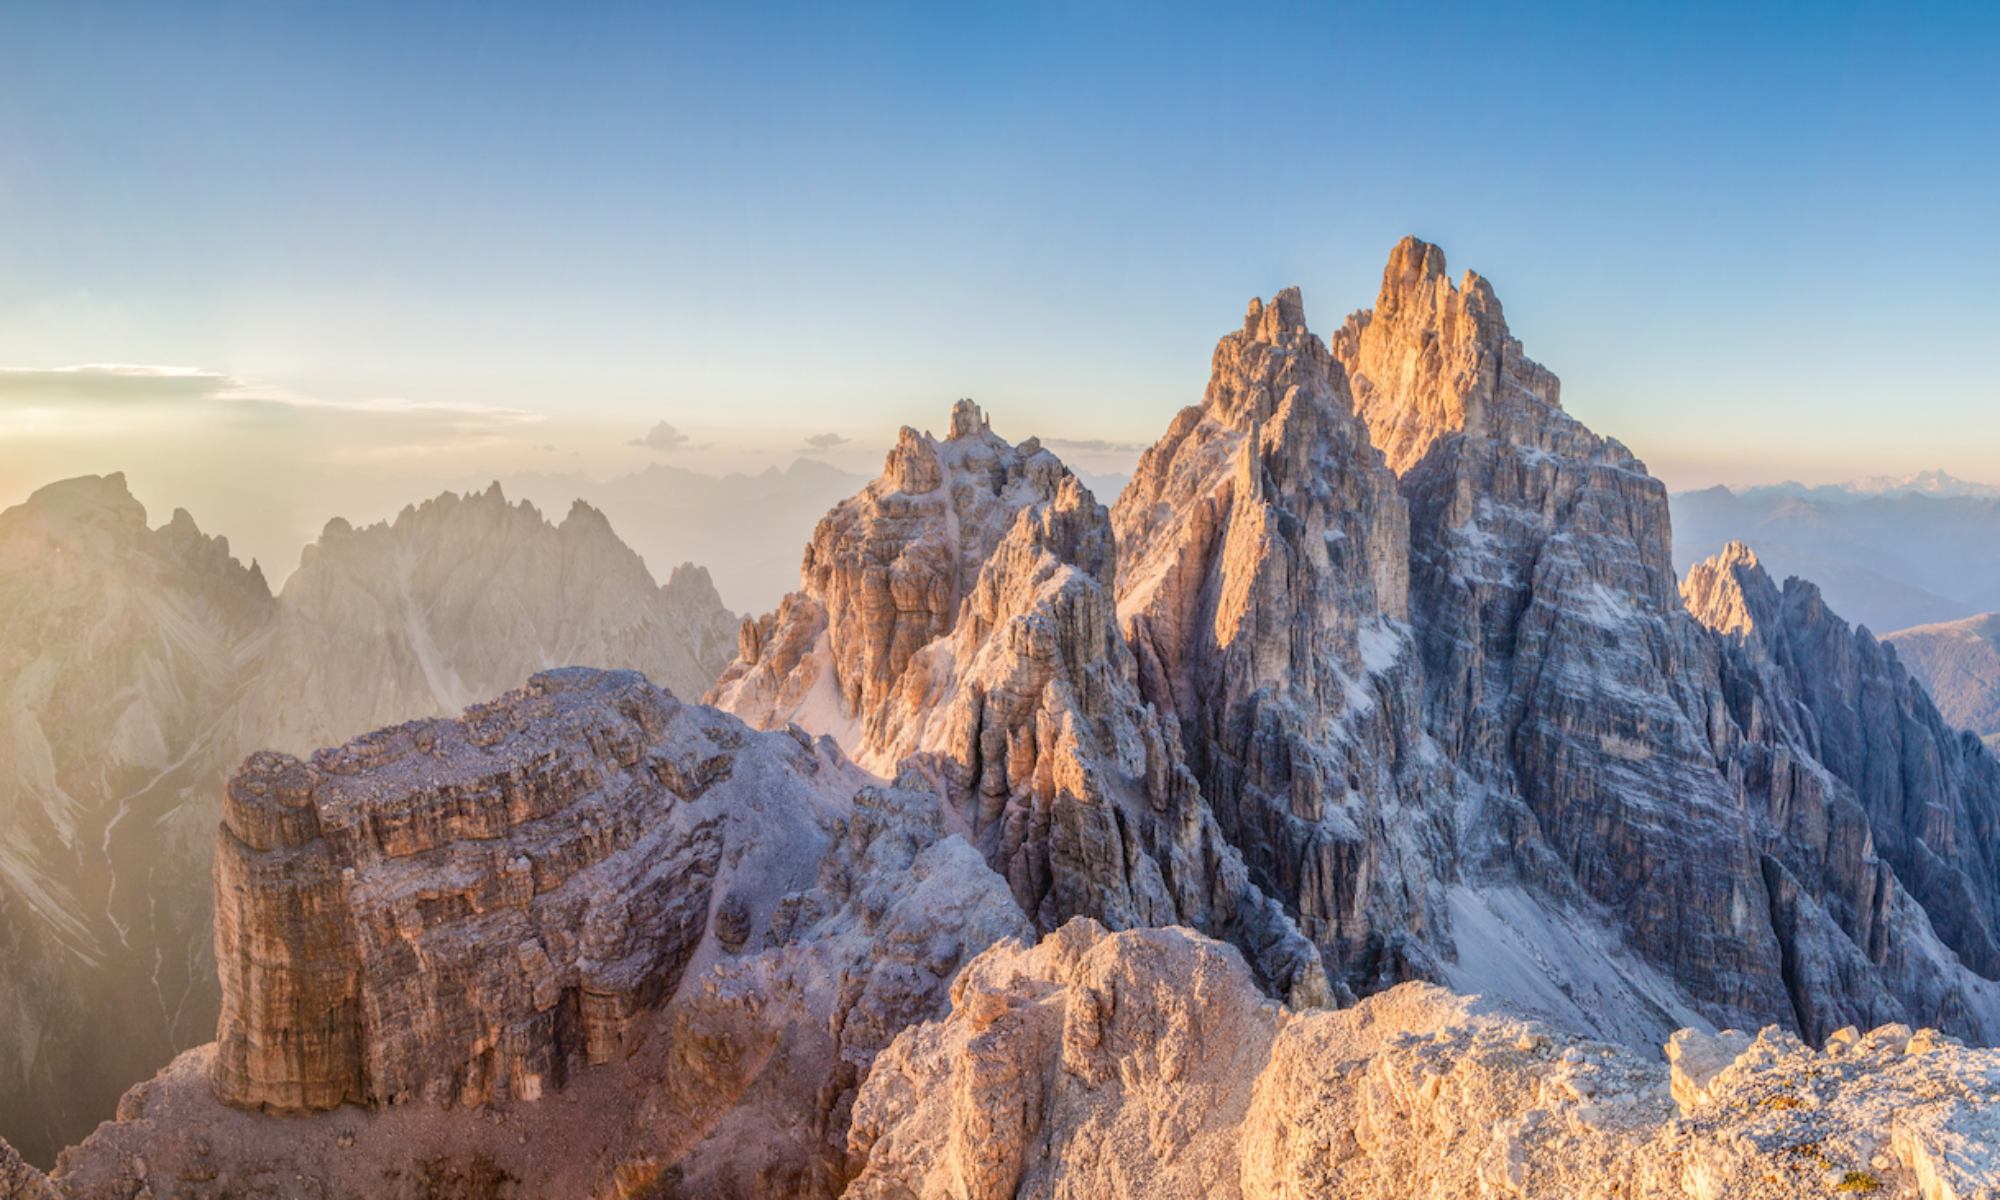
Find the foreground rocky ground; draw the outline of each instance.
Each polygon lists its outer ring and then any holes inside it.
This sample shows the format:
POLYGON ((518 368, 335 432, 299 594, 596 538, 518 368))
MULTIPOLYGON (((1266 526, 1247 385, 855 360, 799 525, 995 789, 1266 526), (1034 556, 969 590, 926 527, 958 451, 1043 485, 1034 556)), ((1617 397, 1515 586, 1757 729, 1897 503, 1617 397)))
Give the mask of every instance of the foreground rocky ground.
POLYGON ((1004 939, 964 966, 951 987, 949 1013, 903 1031, 879 1056, 853 1103, 845 1173, 786 1170, 787 1138, 824 1136, 825 1123, 718 1124, 720 1097, 773 1114, 771 1073, 826 1064, 704 1060, 716 1043, 666 1021, 632 1058, 580 1075, 560 1094, 469 1109, 421 1103, 290 1118, 222 1106, 207 1087, 215 1047, 193 1051, 125 1099, 119 1119, 67 1154, 55 1181, 11 1163, 13 1194, 32 1197, 848 1196, 898 1200, 1001 1200, 1012 1197, 1311 1199, 1315 1198, 1608 1197, 1666 1200, 1867 1195, 1947 1200, 2000 1196, 2000 1052, 1965 1048, 1930 1029, 1841 1030, 1818 1052, 1774 1025, 1756 1034, 1679 1032, 1659 1056, 1552 1030, 1501 1005, 1419 983, 1402 984, 1346 1010, 1292 1011, 1264 997, 1236 949, 1181 928, 1110 932, 1082 917, 1040 940, 1004 939), (699 1170, 727 1153, 733 1175, 699 1170))

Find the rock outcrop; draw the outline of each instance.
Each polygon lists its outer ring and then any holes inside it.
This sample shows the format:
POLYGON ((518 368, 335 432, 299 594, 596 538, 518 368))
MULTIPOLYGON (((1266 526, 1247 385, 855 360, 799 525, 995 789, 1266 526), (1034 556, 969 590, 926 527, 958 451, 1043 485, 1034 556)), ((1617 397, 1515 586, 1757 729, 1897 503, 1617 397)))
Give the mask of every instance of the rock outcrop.
POLYGON ((742 623, 736 657, 713 687, 709 700, 763 729, 794 721, 834 736, 857 761, 887 774, 913 743, 904 728, 937 691, 923 667, 909 669, 918 652, 950 632, 984 565, 1023 509, 1052 500, 1071 474, 1034 439, 1013 447, 994 434, 972 401, 958 402, 945 440, 904 426, 879 478, 829 512, 815 530, 800 570, 801 587, 771 613, 742 623))
POLYGON ((563 669, 452 721, 414 721, 299 760, 259 754, 233 780, 218 856, 218 943, 227 1000, 217 1043, 191 1052, 121 1103, 120 1118, 65 1155, 58 1179, 71 1197, 124 1196, 150 1178, 223 1195, 239 1189, 380 1196, 433 1196, 448 1178, 510 1184, 526 1195, 836 1195, 849 1177, 847 1113, 876 1056, 905 1028, 942 1014, 956 970, 992 944, 1033 934, 976 851, 945 831, 933 792, 876 785, 832 744, 792 730, 759 733, 714 710, 680 703, 633 673, 563 669))
POLYGON ((1619 442, 1596 436, 1561 409, 1554 376, 1524 357, 1487 282, 1470 272, 1454 286, 1438 249, 1407 238, 1391 258, 1374 311, 1353 317, 1333 342, 1376 437, 1396 446, 1410 518, 1411 611, 1424 672, 1425 725, 1476 804, 1459 822, 1461 868, 1475 881, 1523 877, 1549 900, 1609 914, 1627 944, 1665 971, 1721 1024, 1760 1024, 1789 1010, 1777 940, 1770 931, 1760 863, 1736 791, 1718 768, 1710 724, 1721 706, 1705 634, 1683 611, 1668 553, 1671 538, 1665 488, 1619 442))
POLYGON ((0 753, 0 1127, 31 1160, 43 1163, 108 1115, 123 1089, 209 1034, 216 1006, 207 922, 214 787, 235 750, 222 731, 248 671, 256 632, 267 624, 274 603, 260 571, 232 559, 226 540, 204 536, 184 510, 154 529, 120 474, 53 483, 0 515, 0 697, 4 697, 5 751, 0 753))
MULTIPOLYGON (((1786 1025, 1815 1038, 1848 1023, 1925 1022, 1983 1041, 2000 1031, 2000 990, 1982 940, 1994 872, 1958 848, 1976 842, 1991 786, 1973 765, 1932 768, 1961 750, 1862 753, 1854 720, 1835 720, 1836 751, 1807 722, 1761 720, 1739 700, 1749 675, 1724 637, 1690 615, 1672 569, 1666 492, 1634 455, 1564 413, 1555 376, 1526 357, 1488 283, 1471 272, 1454 284, 1438 249, 1409 238, 1393 254, 1374 310, 1354 315, 1327 345, 1311 334, 1296 290, 1261 303, 1218 346, 1207 391, 1146 455, 1111 515, 1116 551, 1108 556, 1088 502, 1046 454, 1026 469, 965 404, 943 444, 907 431, 879 481, 829 515, 808 552, 802 590, 754 625, 713 698, 759 726, 796 721, 837 738, 873 770, 922 769, 1042 930, 1084 914, 1121 928, 1180 921, 1243 946, 1268 987, 1325 974, 1336 998, 1421 978, 1503 995, 1551 1019, 1630 1042, 1657 1041, 1682 1024, 1786 1025), (1934 805, 1969 814, 1949 834, 1914 834, 1934 805), (1116 601, 1116 629, 1100 631, 1106 577, 1116 601)), ((1769 710, 1862 709, 1848 667, 1820 653, 1816 680, 1763 671, 1769 710)))
POLYGON ((1932 1197, 1989 1195, 2000 1183, 1992 1103, 2000 1094, 2000 1052, 1966 1050, 1940 1034, 1901 1026, 1839 1031, 1821 1054, 1774 1026, 1755 1036, 1681 1031, 1667 1048, 1673 1062, 1547 1029, 1499 1005, 1409 982, 1344 1011, 1288 1014, 1258 995, 1232 949, 1175 929, 1115 934, 1079 921, 1032 950, 1001 944, 968 967, 955 987, 950 1017, 905 1033, 878 1062, 856 1105, 852 1145, 867 1163, 847 1194, 858 1197, 1187 1196, 1288 1200, 1310 1197, 1618 1196, 1641 1200, 1706 1200, 1856 1193, 1932 1197))
POLYGON ((742 652, 710 697, 760 726, 794 718, 808 729, 840 738, 863 764, 926 777, 1037 926, 1045 931, 1081 914, 1121 928, 1184 923, 1244 945, 1270 986, 1305 1003, 1323 1000, 1328 990, 1317 953, 1276 900, 1257 888, 1184 764, 1177 732, 1139 697, 1136 662, 1118 628, 1112 596, 1115 539, 1107 512, 1066 468, 1031 442, 1012 447, 992 432, 976 407, 962 400, 953 415, 953 438, 938 444, 906 428, 880 479, 828 516, 808 548, 800 592, 744 632, 742 652))
MULTIPOLYGON (((1972 735, 1951 729, 1888 647, 1828 611, 1814 585, 1793 577, 1780 591, 1747 546, 1733 542, 1722 554, 1691 569, 1683 589, 1690 611, 1722 638, 1721 682, 1743 744, 1732 757, 1747 789, 1760 804, 1765 871, 1771 882, 1774 919, 1785 936, 1794 891, 1816 896, 1828 917, 1881 973, 1895 1004, 1875 1003, 1869 1016, 1934 1024, 1989 1042, 1999 1035, 1989 1004, 1975 999, 2000 972, 2000 944, 1995 941, 2000 883, 1994 836, 2000 832, 2000 765, 1972 735), (1932 949, 1933 934, 1952 954, 1932 949)), ((1801 1028, 1816 1038, 1847 1021, 1815 1012, 1823 1004, 1798 982, 1802 964, 1787 963, 1801 1028)))
POLYGON ((1307 330, 1300 295, 1290 289, 1266 305, 1253 301, 1243 329, 1221 339, 1203 403, 1183 411, 1145 456, 1112 515, 1119 541, 1118 604, 1145 698, 1176 720, 1192 767, 1229 840, 1240 849, 1258 883, 1293 911, 1343 983, 1362 991, 1435 971, 1432 949, 1445 922, 1443 886, 1451 878, 1450 768, 1427 743, 1422 726, 1422 677, 1410 638, 1407 515, 1395 481, 1354 412, 1344 373, 1321 341, 1307 330))

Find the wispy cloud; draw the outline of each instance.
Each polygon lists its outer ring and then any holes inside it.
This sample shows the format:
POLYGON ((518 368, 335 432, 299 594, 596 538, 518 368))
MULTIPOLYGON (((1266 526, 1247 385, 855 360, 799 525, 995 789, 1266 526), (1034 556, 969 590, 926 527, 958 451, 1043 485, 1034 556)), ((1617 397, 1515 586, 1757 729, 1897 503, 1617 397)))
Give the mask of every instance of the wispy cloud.
POLYGON ((132 403, 209 398, 233 382, 228 376, 189 367, 118 364, 88 364, 55 368, 0 368, 0 404, 16 407, 53 402, 94 401, 108 403, 132 403))
POLYGON ((840 446, 849 443, 852 439, 831 432, 806 437, 804 447, 808 451, 826 451, 840 446))
POLYGON ((712 443, 697 445, 691 444, 691 438, 666 421, 660 421, 642 438, 635 438, 628 441, 626 445, 645 448, 664 453, 686 449, 698 451, 711 448, 712 443))
POLYGON ((1062 450, 1109 453, 1134 453, 1144 451, 1147 447, 1144 443, 1115 442, 1098 439, 1073 439, 1050 437, 1042 437, 1041 442, 1044 446, 1062 450))
POLYGON ((85 364, 52 368, 0 367, 0 406, 26 407, 53 402, 118 404, 125 403, 195 401, 272 403, 298 408, 362 414, 417 414, 456 417, 483 424, 510 424, 544 420, 543 414, 476 403, 421 401, 390 397, 348 401, 327 400, 278 385, 194 367, 148 364, 85 364))

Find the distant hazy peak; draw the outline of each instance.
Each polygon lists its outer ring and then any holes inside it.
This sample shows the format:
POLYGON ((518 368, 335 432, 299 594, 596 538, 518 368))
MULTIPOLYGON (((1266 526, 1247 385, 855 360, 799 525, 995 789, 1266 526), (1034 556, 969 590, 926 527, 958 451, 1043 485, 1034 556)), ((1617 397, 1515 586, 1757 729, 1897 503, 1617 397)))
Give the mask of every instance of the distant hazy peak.
POLYGON ((1946 499, 1961 497, 2000 498, 2000 486, 1959 479, 1940 469, 1897 476, 1884 475, 1864 477, 1841 483, 1811 486, 1792 480, 1773 485, 1731 485, 1726 490, 1745 499, 1784 497, 1841 503, 1880 498, 1889 499, 1912 496, 1946 499))
POLYGON ((145 507, 131 495, 122 471, 103 476, 81 476, 49 484, 37 490, 21 505, 9 512, 37 515, 43 519, 111 527, 124 527, 134 531, 145 530, 147 517, 145 507))

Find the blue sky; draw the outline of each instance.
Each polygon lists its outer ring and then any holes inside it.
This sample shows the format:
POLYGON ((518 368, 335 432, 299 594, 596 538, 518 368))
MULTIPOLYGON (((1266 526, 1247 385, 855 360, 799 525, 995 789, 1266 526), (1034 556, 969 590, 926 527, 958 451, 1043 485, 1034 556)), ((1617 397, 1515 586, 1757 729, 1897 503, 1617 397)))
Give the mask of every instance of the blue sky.
POLYGON ((1835 478, 1930 468, 2000 480, 2000 389, 1992 360, 2000 267, 2000 7, 1990 5, 667 5, 72 4, 22 0, 0 17, 0 366, 42 369, 93 363, 176 365, 216 376, 234 405, 128 373, 97 394, 0 387, 0 503, 62 473, 119 468, 198 498, 215 456, 258 452, 305 468, 431 478, 532 467, 616 472, 660 459, 715 472, 787 459, 813 434, 850 438, 828 458, 871 472, 898 424, 941 425, 952 398, 978 397, 1004 434, 1145 444, 1202 391, 1210 349, 1251 297, 1299 283, 1318 328, 1371 303, 1388 248, 1413 232, 1492 280, 1529 352, 1561 375, 1569 408, 1632 446, 1674 485, 1835 478), (689 435, 675 452, 628 445, 663 419, 689 435))

